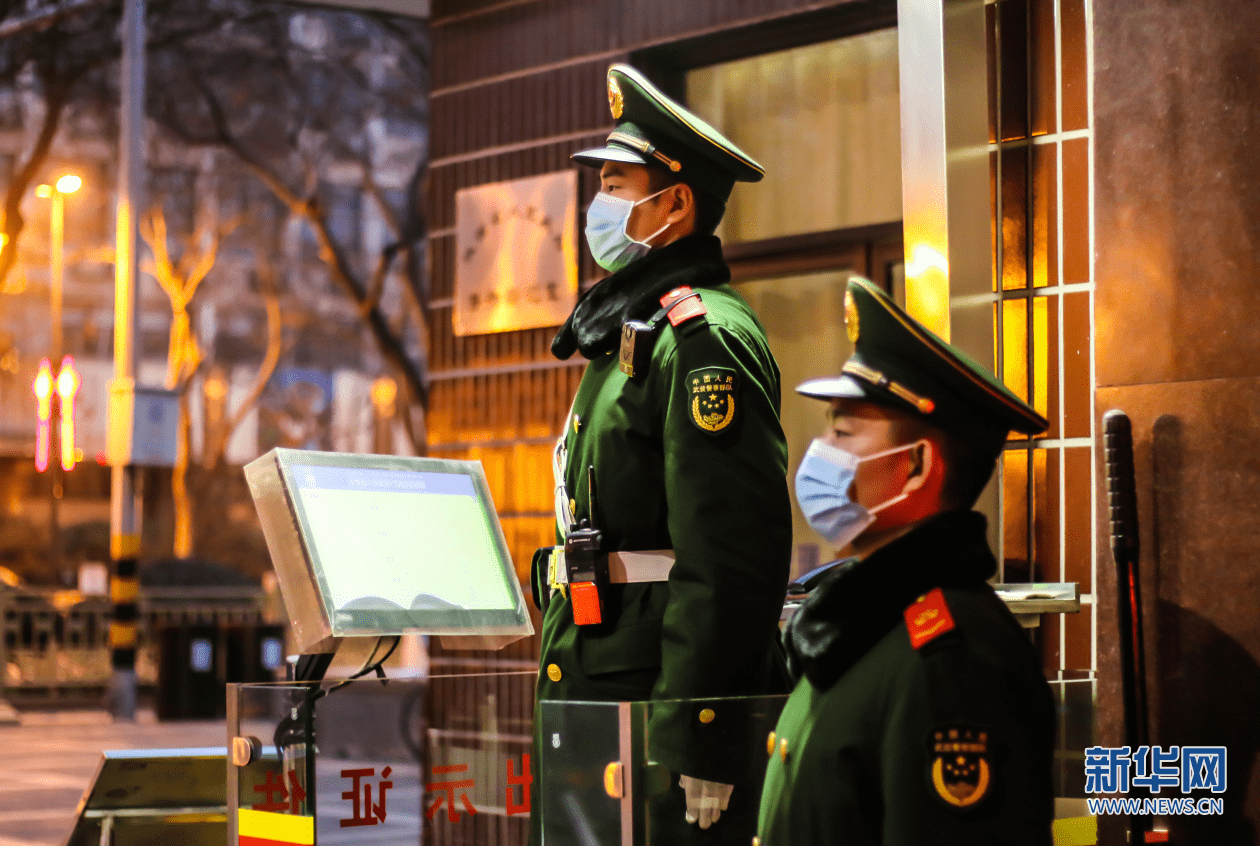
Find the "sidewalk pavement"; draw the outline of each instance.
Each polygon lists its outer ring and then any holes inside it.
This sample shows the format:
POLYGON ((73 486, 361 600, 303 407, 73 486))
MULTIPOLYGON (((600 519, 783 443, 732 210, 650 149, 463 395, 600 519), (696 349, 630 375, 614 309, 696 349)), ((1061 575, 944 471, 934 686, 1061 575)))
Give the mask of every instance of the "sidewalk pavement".
POLYGON ((104 711, 22 712, 20 727, 0 727, 0 846, 60 846, 68 836, 79 800, 95 772, 102 750, 120 749, 224 746, 227 738, 224 721, 187 721, 158 723, 151 711, 141 711, 135 723, 114 723, 104 711))

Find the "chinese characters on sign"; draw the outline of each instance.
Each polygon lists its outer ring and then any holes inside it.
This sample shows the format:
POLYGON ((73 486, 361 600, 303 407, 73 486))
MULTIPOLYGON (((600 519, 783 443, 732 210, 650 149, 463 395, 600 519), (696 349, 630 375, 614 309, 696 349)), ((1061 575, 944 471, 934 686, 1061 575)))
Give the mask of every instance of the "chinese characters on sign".
POLYGON ((566 171, 536 177, 473 187, 456 192, 456 245, 453 325, 456 336, 490 333, 558 325, 566 319, 577 299, 576 172, 566 171))
POLYGON ((520 775, 514 774, 514 763, 510 758, 506 762, 507 786, 505 807, 508 816, 521 813, 529 814, 531 805, 530 794, 530 786, 532 782, 532 776, 530 770, 530 756, 527 752, 523 757, 520 775), (522 800, 520 804, 515 803, 512 787, 520 784, 522 788, 522 800))
POLYGON ((1085 749, 1086 793, 1127 793, 1133 788, 1143 788, 1157 795, 1164 788, 1178 788, 1184 795, 1196 790, 1209 790, 1213 793, 1224 793, 1226 788, 1226 747, 1171 746, 1165 749, 1158 746, 1141 746, 1131 752, 1130 747, 1094 747, 1085 749))
MULTIPOLYGON (((455 804, 455 791, 460 790, 460 800, 469 815, 478 813, 464 791, 475 786, 474 779, 460 779, 447 781, 429 782, 425 784, 425 791, 444 790, 444 794, 439 796, 427 809, 426 818, 432 820, 437 810, 446 801, 448 809, 447 814, 450 822, 459 822, 460 816, 455 804)), ((432 775, 443 775, 457 773, 465 773, 468 769, 468 764, 456 765, 436 766, 432 768, 432 775)))
MULTIPOLYGON (((464 778, 429 781, 424 786, 426 791, 439 793, 428 805, 425 816, 431 821, 443 805, 447 806, 447 819, 451 822, 459 822, 462 818, 456 804, 458 790, 458 802, 468 814, 473 815, 478 812, 468 796, 467 791, 475 787, 475 778, 464 778)), ((506 782, 505 811, 507 816, 529 813, 531 805, 530 792, 532 777, 530 770, 530 754, 523 754, 519 775, 514 760, 506 759, 506 782), (521 802, 517 802, 514 793, 517 786, 521 787, 521 802)), ((430 772, 432 776, 465 775, 470 770, 467 764, 433 766, 430 772)))
MULTIPOLYGON (((339 774, 345 788, 339 795, 343 801, 336 815, 340 828, 383 825, 388 819, 387 796, 394 783, 391 779, 394 770, 388 765, 377 771, 376 766, 341 769, 339 774)), ((449 822, 458 823, 467 815, 476 815, 478 810, 467 792, 475 788, 475 779, 470 776, 468 763, 433 766, 430 771, 432 779, 423 784, 424 792, 436 795, 426 800, 426 818, 432 821, 444 804, 449 822)), ((295 770, 283 772, 267 771, 265 783, 253 786, 254 792, 262 795, 262 800, 252 805, 252 810, 300 816, 310 812, 302 805, 308 796, 295 770)), ((504 761, 506 781, 503 809, 489 809, 510 816, 530 813, 532 775, 530 769, 530 755, 526 752, 519 761, 509 758, 504 761)))
POLYGON ((385 822, 387 817, 386 802, 386 791, 394 784, 387 780, 391 773, 391 768, 387 766, 382 769, 380 776, 381 780, 377 787, 378 802, 373 801, 373 788, 371 783, 363 780, 375 777, 375 768, 344 769, 339 772, 343 779, 352 779, 353 784, 349 790, 341 793, 341 797, 352 802, 352 817, 340 819, 340 827, 377 825, 385 822))
POLYGON ((253 786, 254 792, 264 794, 266 798, 263 802, 252 805, 252 810, 297 815, 302 813, 301 803, 306 799, 307 793, 299 783, 297 772, 290 770, 283 775, 274 771, 267 771, 265 784, 253 786), (288 789, 284 782, 287 775, 288 789))

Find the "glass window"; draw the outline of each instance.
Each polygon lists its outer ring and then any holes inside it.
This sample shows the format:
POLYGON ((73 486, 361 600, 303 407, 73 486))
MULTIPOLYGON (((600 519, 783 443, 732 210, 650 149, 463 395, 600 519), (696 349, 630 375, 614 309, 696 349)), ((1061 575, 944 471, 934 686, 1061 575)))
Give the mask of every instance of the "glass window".
POLYGON ((895 28, 697 69, 686 76, 687 105, 765 167, 767 177, 760 183, 735 185, 719 235, 728 243, 847 228, 901 219, 900 105, 897 36, 895 28))
MULTIPOLYGON (((796 386, 811 378, 838 374, 843 363, 853 351, 843 321, 844 294, 851 270, 838 270, 797 276, 754 280, 738 283, 735 288, 749 303, 765 327, 771 350, 780 368, 782 404, 781 418, 788 445, 788 475, 791 480, 810 441, 821 435, 825 427, 827 404, 795 393, 796 386)), ((793 577, 835 557, 827 542, 809 526, 793 496, 793 577)))
MULTIPOLYGON (((900 258, 901 177, 899 75, 896 30, 882 30, 840 40, 814 44, 693 70, 686 77, 687 105, 765 167, 767 177, 760 183, 736 185, 718 234, 725 241, 739 290, 760 318, 781 372, 782 422, 789 447, 789 480, 793 478, 806 448, 825 428, 826 404, 796 394, 795 387, 810 378, 837 374, 852 350, 843 322, 844 291, 852 273, 873 276, 879 284, 888 284, 900 258), (892 224, 890 233, 842 232, 873 224, 892 224)), ((836 551, 811 528, 794 501, 793 576, 834 559, 836 551)))
POLYGON ((1033 438, 1013 436, 1003 457, 1003 581, 1079 582, 1085 604, 1081 612, 1048 619, 1033 635, 1044 657, 1047 675, 1062 680, 1094 672, 1095 611, 1092 600, 1097 560, 1092 538, 1094 506, 1091 335, 1093 286, 1090 266, 1089 125, 1078 116, 1086 70, 1083 54, 1075 49, 1081 5, 1080 0, 1054 0, 1038 3, 1017 0, 989 5, 990 125, 1002 129, 991 133, 991 188, 996 252, 994 274, 996 359, 1004 381, 1049 420, 1049 430, 1033 438))

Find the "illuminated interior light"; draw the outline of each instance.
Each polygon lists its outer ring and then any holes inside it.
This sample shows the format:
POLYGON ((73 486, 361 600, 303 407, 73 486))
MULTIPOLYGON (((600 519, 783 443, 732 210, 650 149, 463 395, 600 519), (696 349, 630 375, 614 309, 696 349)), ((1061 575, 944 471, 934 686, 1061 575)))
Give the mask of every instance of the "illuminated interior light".
POLYGON ((950 336, 949 291, 949 267, 947 258, 940 251, 926 243, 918 243, 909 250, 910 259, 905 268, 905 291, 907 312, 926 326, 934 333, 948 343, 950 336))
POLYGON ((919 277, 934 269, 948 275, 948 262, 945 256, 932 247, 926 244, 916 244, 911 251, 911 259, 905 269, 906 277, 919 277))

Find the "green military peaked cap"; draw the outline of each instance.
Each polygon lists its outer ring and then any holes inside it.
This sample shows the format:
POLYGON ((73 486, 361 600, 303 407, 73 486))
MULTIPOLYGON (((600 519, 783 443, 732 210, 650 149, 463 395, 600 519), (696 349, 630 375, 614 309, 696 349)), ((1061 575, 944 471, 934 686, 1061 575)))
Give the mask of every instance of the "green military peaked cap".
POLYGON ((736 181, 757 182, 764 176, 764 168, 712 127, 660 91, 638 71, 628 65, 616 63, 607 72, 607 88, 610 110, 616 123, 604 147, 582 151, 571 156, 581 163, 598 167, 607 160, 660 167, 678 175, 686 183, 726 202, 736 181))
POLYGON ((855 276, 849 280, 845 298, 845 323, 855 350, 843 366, 841 375, 810 380, 797 387, 798 393, 819 399, 854 398, 906 412, 996 457, 1012 429, 1030 435, 1046 430, 1048 421, 1013 393, 989 371, 911 317, 871 281, 855 276))

